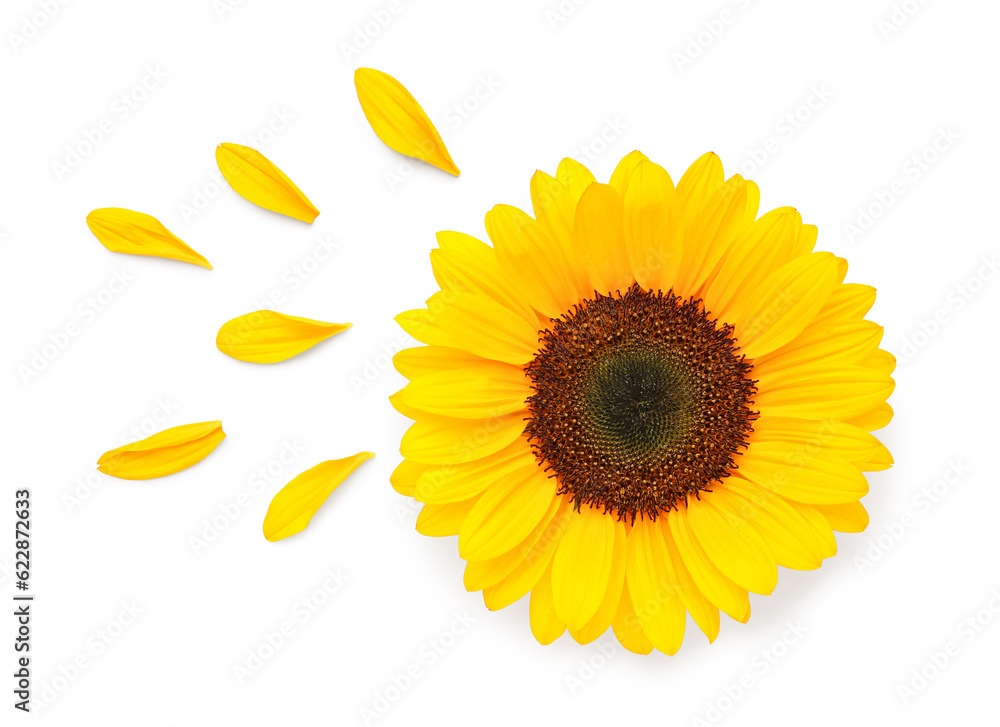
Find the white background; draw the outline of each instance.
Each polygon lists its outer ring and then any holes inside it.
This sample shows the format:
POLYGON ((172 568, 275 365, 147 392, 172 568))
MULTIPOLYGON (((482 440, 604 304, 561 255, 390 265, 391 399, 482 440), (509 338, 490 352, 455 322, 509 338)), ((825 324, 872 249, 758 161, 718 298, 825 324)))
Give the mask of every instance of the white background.
MULTIPOLYGON (((593 723, 601 719, 664 725, 939 724, 991 718, 1000 638, 997 555, 997 304, 996 265, 998 6, 985 0, 797 2, 466 2, 460 0, 171 2, 7 0, 0 20, 3 116, 0 198, 4 476, 0 552, 3 600, 13 594, 13 492, 33 488, 33 668, 42 721, 53 724, 360 724, 379 694, 393 699, 376 724, 593 723), (427 255, 440 228, 483 235, 483 215, 496 202, 526 205, 529 176, 574 155, 606 180, 620 157, 638 147, 675 176, 707 149, 761 184, 763 210, 791 204, 820 229, 819 247, 850 259, 849 279, 880 290, 871 317, 886 327, 884 345, 900 358, 892 424, 881 433, 898 464, 872 477, 867 533, 838 536, 839 555, 817 572, 783 571, 771 597, 754 597, 748 625, 727 620, 711 646, 693 624, 677 657, 624 653, 608 635, 586 647, 564 638, 544 648, 529 633, 527 599, 494 614, 464 589, 455 538, 429 539, 414 532, 415 510, 387 484, 407 422, 385 399, 404 383, 381 355, 405 341, 392 316, 422 303, 434 289, 427 255), (395 154, 376 139, 357 105, 352 75, 357 66, 379 67, 402 80, 437 124, 463 174, 458 179, 395 154), (216 329, 277 291, 282 313, 355 324, 353 329, 284 364, 265 366, 237 362, 215 350, 216 329), (220 418, 229 437, 203 464, 164 479, 134 483, 96 475, 95 459, 139 431, 220 418), (214 146, 223 140, 256 146, 286 172, 323 212, 312 227, 262 210, 215 183, 214 146), (378 454, 337 490, 303 533, 274 545, 260 529, 270 497, 291 477, 318 462, 370 449, 378 454), (149 212, 216 265, 214 269, 110 253, 88 232, 85 215, 107 205, 149 212), (427 655, 457 614, 475 621, 432 662, 427 655), (130 280, 99 312, 85 313, 117 273, 130 280), (267 656, 241 685, 233 667, 247 667, 248 650, 267 656), (264 638, 287 622, 294 631, 274 652, 264 638), (225 527, 207 548, 192 547, 215 519, 225 527), (414 664, 422 675, 399 693, 392 680, 414 664), (302 622, 302 602, 318 589, 325 603, 302 622), (927 662, 954 640, 953 654, 939 674, 927 662), (286 441, 304 450, 279 464, 286 441), (334 593, 328 575, 339 570, 346 580, 334 593), (80 332, 67 341, 59 334, 73 322, 80 332)), ((4 724, 12 723, 13 617, 0 625, 4 724)))

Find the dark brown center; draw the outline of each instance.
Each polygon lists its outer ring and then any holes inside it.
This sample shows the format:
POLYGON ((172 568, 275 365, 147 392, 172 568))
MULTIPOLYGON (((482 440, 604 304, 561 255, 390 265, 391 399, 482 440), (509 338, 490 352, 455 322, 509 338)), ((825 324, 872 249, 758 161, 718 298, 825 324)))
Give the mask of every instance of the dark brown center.
POLYGON ((558 478, 560 492, 570 494, 578 505, 586 503, 631 521, 640 513, 653 518, 725 477, 736 467, 734 458, 745 446, 757 413, 751 409, 756 383, 750 377, 752 366, 739 351, 732 327, 710 317, 699 300, 648 291, 634 285, 626 293, 607 296, 598 294, 552 322, 552 326, 541 333, 539 350, 526 369, 535 393, 527 399, 531 416, 526 430, 532 446, 543 466, 558 478))

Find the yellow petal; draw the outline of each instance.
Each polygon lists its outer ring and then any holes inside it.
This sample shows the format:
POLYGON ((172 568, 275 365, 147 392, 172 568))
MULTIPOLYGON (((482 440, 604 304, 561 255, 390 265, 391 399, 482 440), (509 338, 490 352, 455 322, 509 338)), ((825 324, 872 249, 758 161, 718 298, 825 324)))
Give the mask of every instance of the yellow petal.
POLYGON ((755 377, 766 371, 772 371, 815 362, 845 364, 855 364, 874 354, 883 335, 882 327, 870 321, 856 320, 850 322, 835 324, 811 324, 787 344, 753 360, 755 377))
POLYGON ((455 465, 483 458, 505 448, 520 437, 524 430, 525 424, 521 413, 485 418, 480 420, 458 419, 433 415, 423 416, 405 432, 399 449, 403 456, 420 463, 436 465, 455 465))
POLYGON ((680 586, 660 525, 655 521, 639 518, 627 536, 628 555, 626 577, 636 616, 646 636, 658 650, 672 655, 681 647, 685 629, 686 612, 680 597, 680 586))
POLYGON ((686 242, 682 252, 682 260, 677 278, 674 282, 674 292, 681 295, 690 295, 701 289, 703 284, 732 245, 744 226, 747 200, 747 184, 738 174, 732 179, 711 191, 701 206, 686 211, 684 238, 686 242))
POLYGON ((536 462, 526 459, 518 469, 501 477, 483 493, 462 526, 459 539, 459 554, 467 560, 483 560, 499 556, 515 547, 529 535, 544 517, 556 495, 557 481, 548 475, 536 462))
POLYGON ((796 238, 796 229, 801 223, 801 216, 792 207, 782 207, 768 212, 759 219, 744 227, 729 248, 714 279, 706 287, 704 292, 706 307, 723 320, 728 320, 728 310, 749 292, 757 290, 771 273, 794 257, 792 252, 796 238))
POLYGON ((389 147, 402 154, 423 160, 453 175, 459 175, 460 171, 453 161, 435 127, 415 99, 399 81, 384 72, 369 68, 358 68, 355 74, 355 83, 360 104, 365 115, 376 134, 389 147))
POLYGON ((612 174, 609 184, 622 198, 628 186, 632 175, 640 163, 649 160, 646 156, 637 150, 635 150, 626 155, 619 163, 612 174))
POLYGON ((485 362, 489 360, 470 353, 461 349, 444 346, 419 346, 401 350, 393 356, 393 363, 397 371, 406 378, 411 380, 423 375, 485 362))
POLYGON ((667 548, 679 590, 679 596, 684 606, 711 643, 717 638, 720 627, 719 609, 700 591, 684 563, 667 522, 670 513, 660 515, 659 521, 663 538, 667 548))
POLYGON ((667 514, 666 523, 681 558, 697 588, 713 604, 735 620, 746 623, 750 614, 750 608, 747 590, 736 585, 719 570, 698 542, 689 523, 687 509, 681 508, 667 514))
POLYGON ((239 360, 257 363, 271 363, 283 361, 304 351, 335 334, 350 328, 352 324, 329 323, 300 317, 290 316, 268 310, 261 310, 232 319, 224 324, 218 332, 216 344, 220 351, 239 360))
POLYGON ((565 631, 566 627, 555 612, 551 580, 551 567, 533 588, 531 595, 529 612, 531 631, 540 644, 546 645, 552 643, 565 631))
POLYGON ((774 559, 764 540, 742 515, 717 495, 717 491, 701 492, 700 500, 689 496, 687 503, 687 520, 698 542, 716 567, 728 578, 741 587, 753 592, 767 595, 771 593, 777 582, 777 571, 774 559))
POLYGON ((519 314, 487 297, 467 290, 460 292, 448 289, 434 294, 427 302, 427 308, 406 311, 396 316, 397 323, 417 340, 430 345, 460 348, 479 356, 518 365, 531 361, 538 344, 537 320, 533 326, 519 314))
MULTIPOLYGON (((849 420, 862 415, 883 404, 894 390, 894 381, 884 374, 858 365, 829 365, 814 363, 802 366, 794 366, 784 370, 766 371, 760 375, 755 405, 763 415, 823 419, 827 418, 849 420)), ((861 427, 869 430, 876 427, 861 427)))
POLYGON ((534 393, 522 368, 496 361, 490 361, 480 364, 424 375, 414 380, 393 397, 405 406, 439 415, 460 418, 480 418, 523 411, 527 408, 526 399, 534 393))
POLYGON ((271 501, 263 523, 263 531, 266 539, 273 542, 293 535, 305 529, 316 512, 329 496, 361 463, 374 456, 372 452, 361 452, 351 457, 323 462, 297 476, 277 493, 271 501))
POLYGON ((838 455, 850 462, 860 464, 880 455, 883 447, 875 437, 866 431, 846 423, 832 419, 810 420, 784 417, 760 416, 753 424, 753 431, 750 436, 751 447, 758 442, 771 441, 786 442, 795 445, 794 451, 802 455, 822 451, 838 455))
POLYGON ((891 420, 894 413, 892 407, 886 402, 881 402, 861 414, 856 414, 846 420, 847 423, 869 432, 886 426, 891 420))
POLYGON ((788 499, 810 504, 838 504, 856 500, 868 493, 868 483, 859 469, 832 450, 828 451, 818 447, 809 449, 795 443, 780 441, 760 441, 752 443, 738 459, 738 475, 788 499))
POLYGON ((585 269, 588 275, 588 287, 584 292, 586 297, 591 297, 594 291, 604 295, 628 289, 634 279, 623 232, 623 203, 617 192, 611 186, 595 183, 588 187, 580 199, 575 212, 572 242, 575 262, 585 269))
POLYGON ((450 289, 458 291, 468 289, 476 293, 493 299, 496 303, 522 315, 526 321, 534 323, 535 315, 514 286, 513 276, 506 273, 499 261, 496 249, 471 236, 451 231, 441 231, 437 233, 438 248, 431 251, 431 262, 434 275, 442 290, 450 289))
POLYGON ((469 499, 482 493, 501 476, 518 469, 527 461, 534 463, 535 457, 526 441, 519 439, 498 452, 465 463, 438 465, 424 465, 415 487, 414 496, 421 502, 441 504, 469 499))
POLYGON ((742 351, 750 359, 770 352, 789 342, 814 319, 837 285, 838 261, 832 254, 823 252, 800 256, 774 271, 756 290, 748 291, 745 299, 734 303, 725 320, 733 325, 742 351))
POLYGON ((89 228, 97 238, 107 249, 116 252, 173 259, 198 265, 212 269, 212 265, 202 256, 170 232, 155 218, 146 214, 120 208, 103 208, 92 211, 86 219, 89 228))
POLYGON ((841 323, 854 321, 861 318, 870 310, 876 299, 876 289, 870 286, 859 284, 841 284, 836 286, 824 306, 817 315, 814 324, 827 323, 841 323))
POLYGON ((758 485, 738 477, 728 477, 721 484, 714 486, 717 498, 724 501, 743 517, 765 540, 777 564, 787 568, 802 570, 817 569, 822 563, 821 548, 813 533, 812 527, 784 498, 758 485))
POLYGON ((509 551, 493 558, 482 560, 469 560, 465 571, 464 582, 467 590, 472 591, 480 590, 496 584, 508 576, 525 561, 526 556, 532 553, 536 545, 551 525, 552 521, 564 506, 564 498, 553 498, 548 509, 538 524, 519 544, 509 551))
POLYGON ((496 584, 484 589, 484 600, 489 610, 497 610, 505 607, 522 597, 531 590, 545 573, 548 578, 548 568, 551 561, 574 511, 571 501, 567 496, 556 497, 560 509, 544 529, 537 541, 526 551, 519 551, 524 558, 509 574, 496 584))
POLYGON ((216 160, 220 170, 229 184, 240 196, 261 207, 311 224, 320 212, 289 178, 264 156, 252 148, 230 143, 222 143, 216 149, 216 160))
POLYGON ((551 236, 551 232, 539 221, 534 220, 518 208, 508 205, 496 205, 485 216, 486 229, 496 251, 496 256, 513 285, 517 286, 521 297, 537 310, 551 317, 558 317, 578 301, 579 292, 569 273, 570 262, 563 247, 551 236))
POLYGON ((584 626, 578 629, 570 628, 571 635, 579 644, 586 644, 592 642, 604 633, 612 623, 616 614, 620 607, 621 593, 624 587, 627 558, 627 536, 625 527, 616 527, 612 567, 605 594, 601 603, 594 615, 584 626))
POLYGON ((555 608, 560 620, 573 630, 579 630, 594 616, 604 599, 615 564, 616 542, 620 548, 624 542, 624 525, 611 515, 603 513, 600 509, 583 505, 578 512, 573 514, 568 527, 562 538, 552 563, 552 586, 555 608))
POLYGON ((682 258, 682 236, 677 218, 676 193, 671 179, 664 168, 649 161, 642 161, 633 169, 624 193, 623 230, 629 259, 636 281, 643 287, 656 290, 664 288, 663 281, 667 281, 666 290, 676 278, 682 258))
POLYGON ((472 498, 468 500, 458 502, 441 504, 428 504, 423 506, 416 522, 416 530, 423 535, 431 537, 440 537, 453 536, 459 534, 462 524, 479 498, 472 498))
POLYGON ((430 466, 425 464, 414 462, 405 458, 396 468, 390 476, 390 485, 400 494, 409 497, 415 496, 419 479, 430 466))
POLYGON ((143 480, 169 475, 192 466, 210 454, 226 436, 222 429, 221 421, 209 421, 170 428, 137 442, 131 443, 105 453, 99 458, 97 468, 105 474, 124 479, 143 480))
POLYGON ((644 655, 649 654, 654 648, 652 643, 645 635, 634 609, 626 580, 623 586, 618 609, 612 621, 612 627, 615 635, 624 648, 633 653, 644 655))
POLYGON ((839 532, 856 533, 864 531, 869 523, 869 515, 860 501, 854 501, 846 503, 813 506, 825 519, 831 528, 839 532))

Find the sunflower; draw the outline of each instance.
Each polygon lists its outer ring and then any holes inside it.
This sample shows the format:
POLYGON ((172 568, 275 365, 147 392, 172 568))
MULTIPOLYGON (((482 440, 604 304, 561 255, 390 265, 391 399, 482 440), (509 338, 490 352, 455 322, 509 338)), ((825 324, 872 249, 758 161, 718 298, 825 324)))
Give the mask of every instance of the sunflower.
POLYGON ((499 204, 485 216, 490 245, 462 233, 442 232, 430 257, 439 289, 422 309, 401 313, 396 321, 423 346, 400 351, 393 362, 410 383, 390 399, 399 412, 415 421, 402 438, 403 461, 391 476, 394 489, 423 503, 416 529, 427 536, 457 536, 467 590, 481 590, 488 609, 501 609, 530 593, 530 626, 537 641, 548 645, 567 630, 576 641, 588 644, 610 628, 629 651, 677 653, 689 614, 711 643, 720 631, 720 612, 745 623, 750 613, 748 593, 771 594, 779 567, 813 570, 837 551, 833 531, 859 532, 869 523, 861 502, 869 487, 863 472, 889 468, 892 456, 871 433, 889 423, 894 357, 879 347, 883 328, 863 318, 876 299, 873 287, 844 282, 847 261, 814 248, 818 232, 788 206, 758 216, 759 189, 738 175, 725 179, 720 159, 712 152, 699 158, 678 181, 637 151, 620 161, 608 184, 599 183, 583 165, 565 158, 553 177, 538 171, 530 182, 533 217, 514 207, 499 204))

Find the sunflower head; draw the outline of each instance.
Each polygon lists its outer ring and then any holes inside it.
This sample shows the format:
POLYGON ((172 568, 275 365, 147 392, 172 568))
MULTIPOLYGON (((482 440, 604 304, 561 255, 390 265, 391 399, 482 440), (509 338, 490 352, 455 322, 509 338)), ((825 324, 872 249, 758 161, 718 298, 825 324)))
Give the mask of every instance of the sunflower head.
POLYGON ((582 644, 612 628, 620 643, 636 653, 677 652, 689 613, 711 642, 719 633, 721 612, 741 622, 749 618, 748 592, 771 593, 779 566, 812 570, 837 551, 832 531, 857 532, 867 526, 865 472, 889 467, 892 457, 870 433, 889 422, 894 358, 879 348, 882 329, 864 318, 875 297, 869 286, 845 283, 846 261, 813 249, 817 231, 789 207, 758 215, 758 187, 736 175, 726 181, 718 157, 706 153, 674 184, 665 170, 636 151, 622 159, 608 184, 599 184, 582 164, 564 159, 553 177, 537 171, 531 182, 533 216, 501 204, 485 220, 492 246, 460 233, 441 233, 431 259, 440 290, 421 308, 396 317, 405 330, 426 345, 401 351, 394 364, 411 383, 391 398, 398 411, 415 420, 401 442, 404 460, 391 478, 395 489, 424 503, 416 528, 428 536, 458 535, 467 589, 482 590, 489 609, 502 608, 530 593, 531 631, 545 644, 567 631, 582 644))

